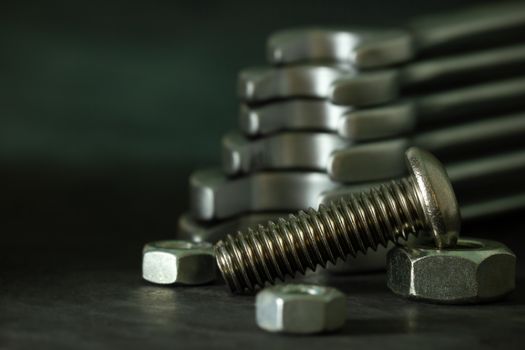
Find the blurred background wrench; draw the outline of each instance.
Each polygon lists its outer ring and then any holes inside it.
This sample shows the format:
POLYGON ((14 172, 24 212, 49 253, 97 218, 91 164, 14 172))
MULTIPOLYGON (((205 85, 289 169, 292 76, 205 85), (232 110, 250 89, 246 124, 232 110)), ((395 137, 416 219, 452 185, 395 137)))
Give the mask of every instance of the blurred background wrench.
POLYGON ((275 64, 287 64, 301 62, 341 62, 350 64, 360 69, 384 67, 409 61, 415 58, 479 48, 499 44, 503 38, 516 39, 522 38, 525 30, 525 2, 500 2, 468 8, 464 10, 419 18, 414 20, 404 29, 365 30, 341 29, 300 29, 277 32, 270 37, 267 44, 268 59, 275 64))
POLYGON ((333 83, 329 98, 335 104, 361 106, 379 104, 390 102, 404 95, 419 94, 421 90, 434 91, 442 90, 450 86, 459 87, 489 80, 513 76, 517 74, 525 73, 525 45, 514 45, 507 47, 497 48, 484 51, 415 62, 398 67, 367 72, 361 72, 354 76, 343 76, 333 83))
MULTIPOLYGON (((317 206, 319 202, 319 197, 322 193, 339 188, 342 184, 332 181, 327 174, 315 172, 262 172, 243 177, 229 178, 219 169, 197 171, 190 176, 190 205, 192 217, 198 220, 208 220, 225 219, 251 212, 278 211, 293 211, 317 206)), ((525 167, 525 157, 515 156, 510 163, 507 159, 511 154, 500 155, 487 159, 477 159, 446 166, 447 168, 461 166, 469 170, 461 173, 463 177, 469 176, 468 186, 474 186, 470 194, 476 196, 481 192, 475 185, 490 181, 497 185, 492 187, 502 192, 503 187, 511 184, 515 193, 525 186, 525 182, 511 183, 507 178, 514 178, 517 174, 521 176, 525 167), (510 164, 506 169, 501 168, 501 164, 510 164), (497 161, 493 159, 504 159, 505 161, 497 161)), ((367 182, 343 186, 345 193, 366 190, 379 182, 367 182)), ((460 200, 465 200, 465 194, 461 190, 461 185, 466 182, 454 183, 458 179, 451 178, 452 182, 460 200)))
POLYGON ((351 182, 373 181, 387 179, 403 175, 406 169, 403 156, 406 149, 413 145, 429 150, 445 163, 454 162, 483 155, 488 155, 515 149, 525 148, 525 112, 521 112, 457 126, 416 134, 412 137, 365 143, 337 150, 331 153, 327 162, 326 169, 334 181, 351 182))
POLYGON ((463 88, 404 99, 394 104, 350 111, 344 114, 338 125, 338 131, 341 136, 357 141, 364 141, 408 134, 410 132, 428 129, 480 119, 507 112, 519 110, 525 108, 525 76, 516 78, 482 84, 463 88))
POLYGON ((407 64, 406 66, 367 72, 359 72, 350 66, 340 65, 314 65, 310 64, 287 66, 280 68, 248 68, 239 73, 239 95, 248 104, 261 103, 277 99, 303 97, 330 99, 335 104, 354 106, 365 106, 389 102, 399 98, 403 90, 430 88, 438 89, 446 84, 473 83, 507 76, 525 71, 525 44, 512 46, 407 64))
POLYGON ((251 107, 245 104, 241 105, 239 118, 241 130, 250 137, 263 136, 284 131, 314 131, 335 132, 354 141, 364 141, 404 135, 426 125, 443 125, 463 119, 475 119, 486 114, 525 106, 525 76, 436 93, 425 94, 390 104, 368 108, 358 109, 347 106, 338 106, 326 100, 304 99, 281 100, 261 106, 251 107))
MULTIPOLYGON (((458 163, 446 164, 446 169, 457 195, 461 208, 462 219, 477 218, 487 215, 493 215, 525 207, 525 184, 523 180, 523 173, 525 169, 525 150, 518 150, 511 153, 490 156, 458 163)), ((326 204, 355 192, 355 185, 344 185, 332 190, 328 190, 319 196, 317 204, 326 204)))
POLYGON ((295 170, 328 171, 333 180, 347 182, 373 181, 399 176, 405 168, 404 161, 404 152, 412 145, 431 151, 444 162, 453 161, 525 146, 525 112, 508 115, 496 115, 491 118, 458 126, 452 126, 407 137, 384 141, 378 141, 355 145, 350 140, 342 138, 336 134, 312 132, 291 132, 281 133, 254 140, 248 139, 238 132, 231 132, 222 138, 224 172, 230 175, 243 174, 265 170, 295 170))

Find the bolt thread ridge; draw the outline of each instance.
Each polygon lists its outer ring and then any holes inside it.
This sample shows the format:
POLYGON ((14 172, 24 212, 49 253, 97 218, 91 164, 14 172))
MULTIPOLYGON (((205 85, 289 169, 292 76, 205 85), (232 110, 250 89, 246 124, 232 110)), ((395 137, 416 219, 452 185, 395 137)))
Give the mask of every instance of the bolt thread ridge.
POLYGON ((241 292, 264 286, 265 282, 274 283, 276 279, 284 280, 285 274, 294 277, 296 271, 304 274, 307 269, 315 270, 317 265, 325 267, 327 262, 335 263, 338 258, 345 260, 348 255, 355 256, 359 251, 365 253, 368 248, 377 249, 378 245, 386 246, 389 241, 396 241, 400 238, 406 239, 408 235, 415 234, 427 228, 419 193, 411 178, 404 178, 372 188, 368 192, 357 193, 333 202, 326 206, 322 204, 317 212, 311 208, 306 211, 301 211, 296 215, 290 215, 288 219, 280 219, 275 222, 270 221, 266 226, 261 225, 244 233, 240 232, 234 236, 228 235, 226 239, 217 243, 216 248, 217 263, 226 282, 232 291, 241 292))

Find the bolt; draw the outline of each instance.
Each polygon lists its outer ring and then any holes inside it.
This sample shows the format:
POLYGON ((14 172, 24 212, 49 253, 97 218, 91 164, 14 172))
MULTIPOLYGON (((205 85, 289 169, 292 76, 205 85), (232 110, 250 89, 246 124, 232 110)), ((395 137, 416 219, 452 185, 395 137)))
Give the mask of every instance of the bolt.
POLYGON ((431 153, 415 148, 409 148, 405 154, 410 176, 375 187, 366 192, 358 193, 331 203, 327 206, 321 205, 317 211, 311 208, 296 215, 290 215, 288 219, 280 219, 275 223, 271 221, 265 226, 260 225, 255 229, 248 229, 246 233, 239 232, 236 236, 229 235, 225 240, 217 243, 215 248, 218 266, 226 282, 233 292, 242 292, 264 286, 265 282, 274 283, 276 279, 284 280, 285 274, 293 277, 297 271, 304 274, 307 268, 314 270, 318 264, 325 267, 327 262, 335 263, 338 258, 345 260, 348 255, 355 256, 359 251, 365 254, 368 248, 377 249, 378 245, 386 246, 389 241, 396 241, 400 238, 407 239, 407 235, 428 232, 432 234, 437 247, 440 249, 456 245, 460 228, 460 217, 458 205, 448 177, 441 163, 431 153))

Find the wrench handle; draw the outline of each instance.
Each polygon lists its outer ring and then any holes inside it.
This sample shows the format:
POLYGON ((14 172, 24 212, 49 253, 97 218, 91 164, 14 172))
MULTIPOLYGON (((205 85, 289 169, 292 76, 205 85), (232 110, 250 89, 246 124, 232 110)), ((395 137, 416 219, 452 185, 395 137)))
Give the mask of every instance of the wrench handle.
POLYGON ((444 14, 422 17, 413 21, 409 26, 413 34, 415 44, 419 54, 423 56, 438 53, 446 53, 454 51, 484 47, 501 43, 502 39, 515 41, 523 38, 525 30, 525 2, 500 2, 484 5, 444 14))

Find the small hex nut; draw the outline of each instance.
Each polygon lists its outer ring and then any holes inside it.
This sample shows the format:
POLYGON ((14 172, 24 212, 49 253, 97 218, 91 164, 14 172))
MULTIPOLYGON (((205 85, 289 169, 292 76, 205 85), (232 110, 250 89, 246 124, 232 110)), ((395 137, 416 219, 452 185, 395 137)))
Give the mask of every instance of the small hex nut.
POLYGON ((270 332, 277 332, 303 334, 310 334, 337 330, 343 326, 347 315, 345 294, 336 289, 322 286, 303 284, 286 284, 267 288, 258 293, 256 297, 256 321, 259 327, 270 332))
POLYGON ((151 242, 145 245, 143 250, 142 273, 143 278, 150 282, 158 284, 179 284, 194 285, 207 283, 213 281, 216 275, 216 264, 212 244, 205 242, 201 242, 197 243, 177 240, 166 240, 162 241, 151 242))
POLYGON ((516 257, 512 251, 501 243, 489 240, 468 238, 460 238, 456 247, 439 250, 434 247, 422 245, 411 247, 398 246, 389 251, 387 258, 387 285, 395 293, 405 297, 438 303, 447 303, 452 304, 471 303, 495 300, 509 294, 515 287, 515 279, 516 257))

